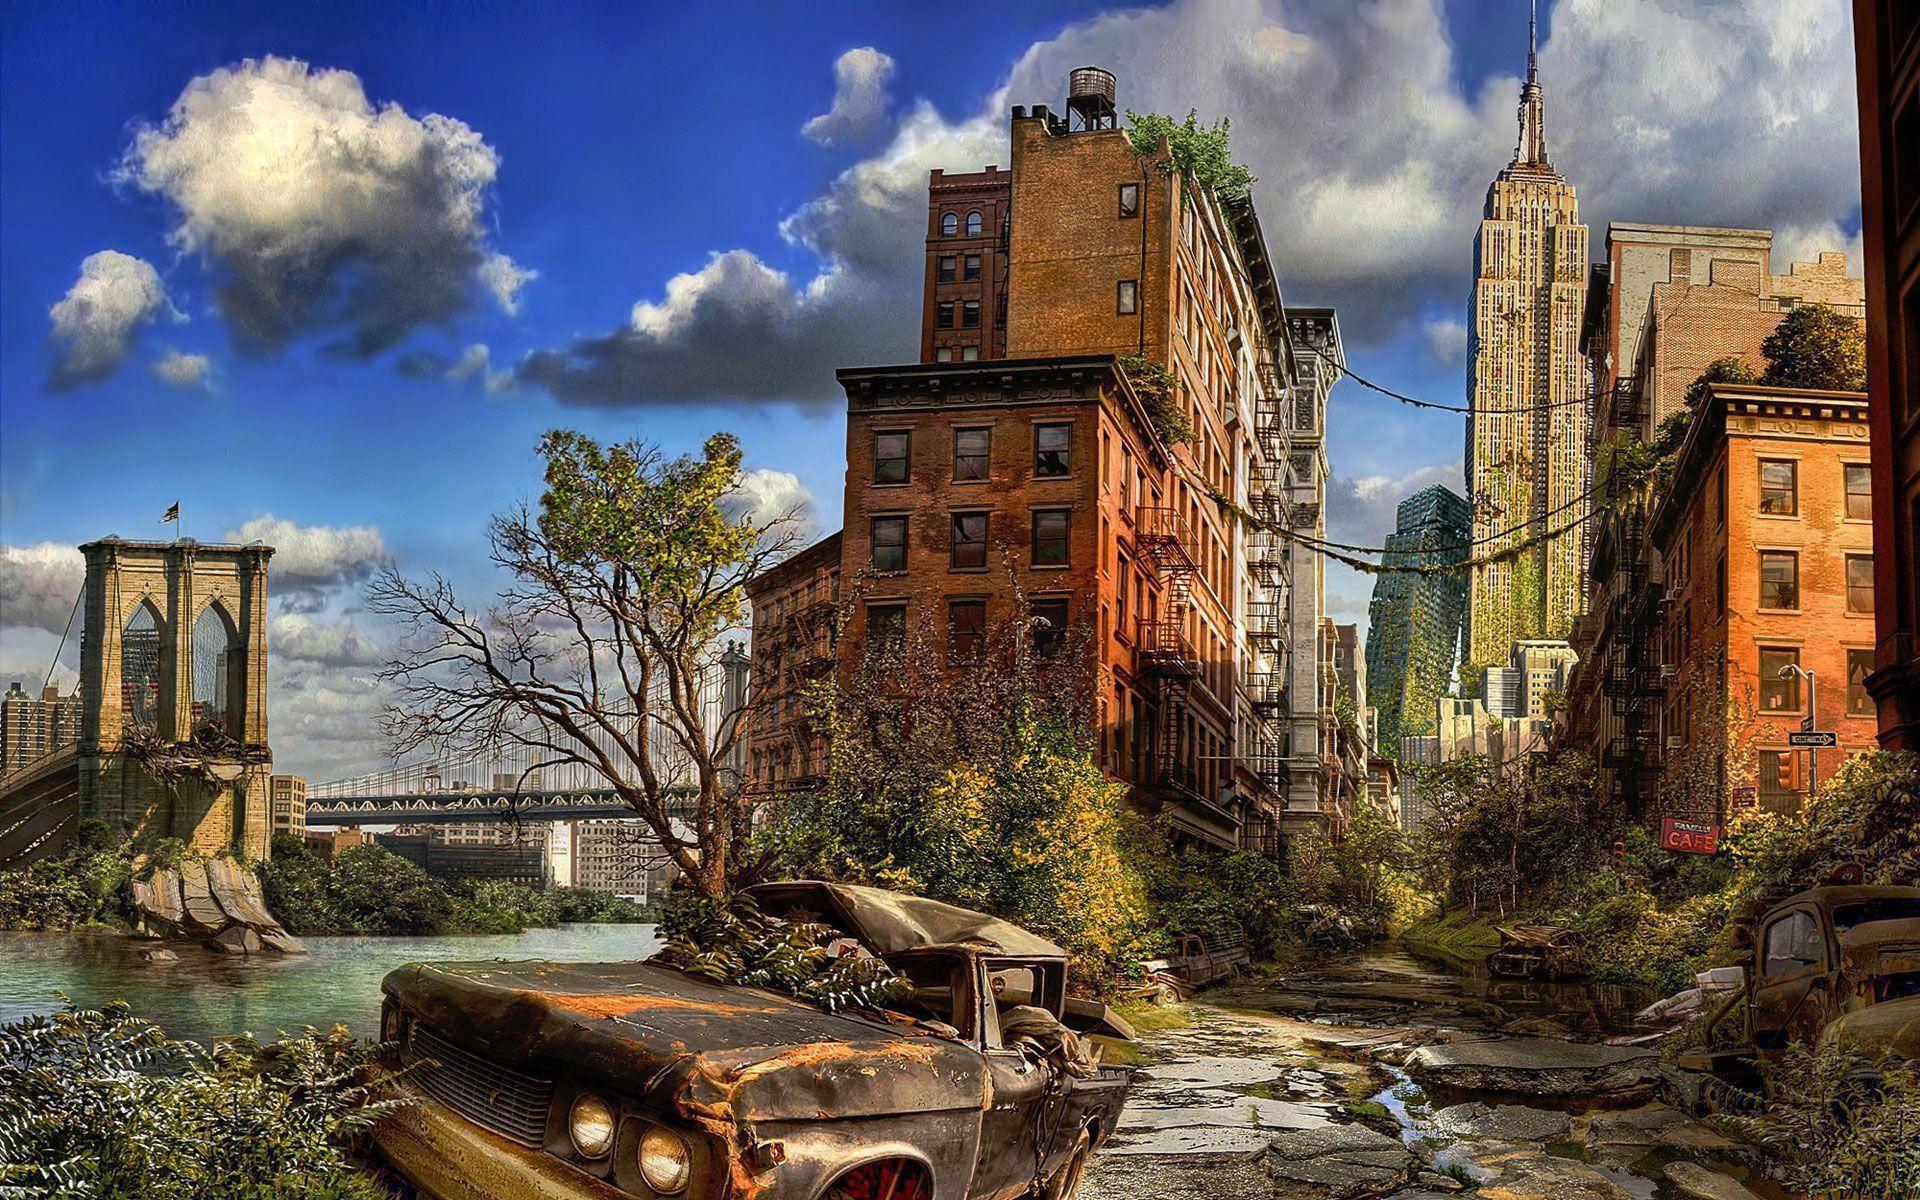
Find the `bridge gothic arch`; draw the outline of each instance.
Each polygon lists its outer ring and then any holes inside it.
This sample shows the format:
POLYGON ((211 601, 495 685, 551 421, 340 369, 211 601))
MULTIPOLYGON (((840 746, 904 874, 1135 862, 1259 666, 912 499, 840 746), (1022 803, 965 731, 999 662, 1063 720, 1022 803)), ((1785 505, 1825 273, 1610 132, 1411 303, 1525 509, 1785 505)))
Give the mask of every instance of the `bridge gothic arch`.
POLYGON ((81 546, 87 568, 82 599, 80 810, 153 836, 177 836, 204 850, 233 849, 264 859, 269 831, 268 776, 272 768, 265 705, 267 564, 274 550, 266 545, 202 545, 186 539, 168 543, 131 541, 110 537, 81 546), (142 759, 185 744, 209 724, 225 737, 196 740, 196 763, 206 768, 184 782, 163 782, 142 759))

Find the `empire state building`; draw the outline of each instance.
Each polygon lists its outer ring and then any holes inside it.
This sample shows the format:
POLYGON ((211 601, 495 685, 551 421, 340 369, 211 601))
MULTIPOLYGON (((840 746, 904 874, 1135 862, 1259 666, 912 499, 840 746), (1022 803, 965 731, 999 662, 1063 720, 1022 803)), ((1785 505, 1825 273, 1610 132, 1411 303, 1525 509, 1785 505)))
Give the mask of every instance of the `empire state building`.
POLYGON ((1469 409, 1465 465, 1473 512, 1473 558, 1469 591, 1466 673, 1507 661, 1515 639, 1566 637, 1585 600, 1584 527, 1589 487, 1587 365, 1578 348, 1588 258, 1588 228, 1579 222, 1575 190, 1548 162, 1544 105, 1530 23, 1528 70, 1519 105, 1519 138, 1513 160, 1492 181, 1475 244, 1475 276, 1469 321, 1469 409))

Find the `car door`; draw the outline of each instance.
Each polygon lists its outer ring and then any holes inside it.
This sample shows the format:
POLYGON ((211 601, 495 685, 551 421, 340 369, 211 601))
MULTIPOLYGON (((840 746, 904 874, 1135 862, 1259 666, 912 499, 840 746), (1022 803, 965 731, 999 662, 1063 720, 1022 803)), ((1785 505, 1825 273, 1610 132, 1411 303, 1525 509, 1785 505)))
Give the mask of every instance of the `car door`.
POLYGON ((1041 1118, 1053 1071, 1026 1051, 1004 1045, 998 1017, 1000 1006, 1031 1002, 1042 981, 1034 968, 1010 964, 984 962, 980 964, 982 1046, 992 1088, 991 1101, 983 1117, 972 1198, 1022 1195, 1035 1177, 1036 1121, 1041 1118))
POLYGON ((1770 916, 1758 939, 1758 975, 1755 983, 1752 1016, 1752 1037, 1757 1046, 1773 1048, 1784 1044, 1792 1030, 1804 1024, 1809 1004, 1824 1012, 1828 950, 1819 915, 1809 906, 1797 906, 1770 916))

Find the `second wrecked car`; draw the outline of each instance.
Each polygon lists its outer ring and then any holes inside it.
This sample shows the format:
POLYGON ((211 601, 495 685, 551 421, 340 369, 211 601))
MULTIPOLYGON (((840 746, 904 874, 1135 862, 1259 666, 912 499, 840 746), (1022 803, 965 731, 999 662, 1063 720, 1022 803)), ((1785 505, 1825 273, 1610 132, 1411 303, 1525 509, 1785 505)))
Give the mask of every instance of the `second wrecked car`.
POLYGON ((841 930, 912 986, 889 1012, 827 1012, 775 991, 717 984, 653 964, 419 964, 395 970, 384 982, 383 1034, 409 1069, 398 1086, 415 1102, 388 1116, 375 1133, 387 1162, 426 1195, 441 1200, 615 1200, 622 1197, 742 1197, 817 1200, 920 1200, 1074 1194, 1088 1154, 1114 1131, 1132 1070, 1048 1053, 1069 1031, 1126 1033, 1102 1006, 1068 1002, 1064 950, 1012 924, 952 906, 871 888, 806 881, 751 889, 759 906, 841 930))

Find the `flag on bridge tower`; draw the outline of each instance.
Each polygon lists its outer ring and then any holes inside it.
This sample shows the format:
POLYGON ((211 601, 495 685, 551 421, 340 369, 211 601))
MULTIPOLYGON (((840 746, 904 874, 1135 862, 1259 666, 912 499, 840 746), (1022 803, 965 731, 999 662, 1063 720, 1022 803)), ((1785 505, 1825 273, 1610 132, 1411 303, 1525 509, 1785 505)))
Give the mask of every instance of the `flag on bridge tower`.
POLYGON ((173 522, 177 523, 180 518, 180 512, 179 503, 176 501, 165 510, 161 519, 161 523, 173 522))

